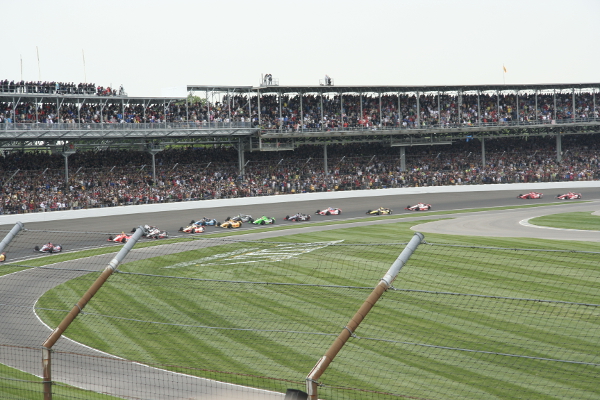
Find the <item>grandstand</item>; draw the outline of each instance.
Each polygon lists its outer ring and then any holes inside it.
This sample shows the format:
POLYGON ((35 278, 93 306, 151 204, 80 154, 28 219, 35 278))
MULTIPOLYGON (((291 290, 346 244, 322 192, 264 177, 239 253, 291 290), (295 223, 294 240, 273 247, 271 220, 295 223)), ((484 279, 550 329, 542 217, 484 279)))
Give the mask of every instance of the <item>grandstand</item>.
POLYGON ((599 84, 497 85, 463 86, 282 86, 278 85, 244 86, 187 86, 190 96, 178 98, 130 97, 123 92, 106 96, 100 87, 86 92, 84 85, 47 83, 14 84, 0 81, 0 149, 2 153, 3 213, 62 209, 320 191, 432 185, 598 179, 597 135, 600 123, 599 84))

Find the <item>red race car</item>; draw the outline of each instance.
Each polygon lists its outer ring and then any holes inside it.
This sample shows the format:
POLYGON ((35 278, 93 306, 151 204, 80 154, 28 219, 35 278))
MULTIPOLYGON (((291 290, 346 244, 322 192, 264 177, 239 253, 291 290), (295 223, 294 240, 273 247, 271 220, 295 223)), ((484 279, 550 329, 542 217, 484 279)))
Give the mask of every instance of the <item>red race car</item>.
POLYGON ((321 215, 340 215, 342 212, 342 210, 338 208, 329 207, 326 209, 322 210, 318 210, 317 209, 316 214, 321 215))
POLYGON ((179 231, 185 233, 201 233, 205 231, 205 227, 202 225, 197 225, 193 224, 188 226, 179 228, 179 231))
POLYGON ((131 240, 132 235, 127 235, 126 233, 122 232, 123 233, 113 236, 109 236, 108 241, 119 243, 126 243, 130 238, 131 240))
POLYGON ((408 206, 404 209, 411 211, 426 211, 431 209, 431 205, 429 204, 423 203, 419 203, 417 204, 412 206, 408 206))
POLYGON ((579 193, 569 192, 568 193, 559 195, 557 195, 557 199, 569 200, 576 199, 581 199, 582 197, 583 196, 579 193))
POLYGON ((523 199, 539 199, 543 198, 543 194, 538 192, 530 192, 528 193, 524 194, 520 194, 516 197, 518 198, 523 199))

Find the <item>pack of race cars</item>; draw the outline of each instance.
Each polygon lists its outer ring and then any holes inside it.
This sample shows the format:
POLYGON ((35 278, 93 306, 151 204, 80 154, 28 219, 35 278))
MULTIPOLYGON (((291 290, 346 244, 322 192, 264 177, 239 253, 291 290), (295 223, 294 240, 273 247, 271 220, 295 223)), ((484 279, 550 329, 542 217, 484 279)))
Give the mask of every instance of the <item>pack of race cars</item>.
MULTIPOLYGON (((268 225, 275 224, 277 218, 264 215, 255 219, 251 215, 245 214, 239 214, 232 217, 227 217, 222 223, 214 218, 203 217, 198 220, 193 220, 188 224, 179 228, 179 232, 186 234, 198 234, 206 232, 209 227, 216 227, 228 229, 241 228, 244 224, 259 225, 268 225)), ((169 232, 152 225, 143 225, 142 237, 149 239, 165 239, 169 237, 169 232)), ((63 248, 61 244, 54 244, 49 242, 39 246, 35 246, 33 251, 44 253, 57 253, 62 252, 63 248)), ((137 228, 133 228, 129 233, 122 232, 122 233, 109 236, 107 240, 111 242, 123 244, 127 243, 132 237, 137 228)), ((296 222, 307 221, 311 221, 311 215, 306 213, 299 212, 291 215, 286 215, 282 220, 296 222)), ((342 209, 334 207, 329 207, 317 210, 315 214, 321 216, 333 216, 342 214, 342 209)), ((379 208, 366 210, 366 214, 379 216, 384 215, 393 215, 393 209, 385 207, 377 207, 379 208)), ((432 205, 427 203, 419 203, 412 205, 405 206, 405 211, 428 211, 432 209, 432 205)), ((555 197, 559 200, 577 200, 582 199, 582 193, 568 192, 555 197)), ((528 193, 520 194, 516 198, 523 199, 543 199, 543 193, 533 191, 528 193)), ((5 253, 2 258, 6 259, 5 253)))

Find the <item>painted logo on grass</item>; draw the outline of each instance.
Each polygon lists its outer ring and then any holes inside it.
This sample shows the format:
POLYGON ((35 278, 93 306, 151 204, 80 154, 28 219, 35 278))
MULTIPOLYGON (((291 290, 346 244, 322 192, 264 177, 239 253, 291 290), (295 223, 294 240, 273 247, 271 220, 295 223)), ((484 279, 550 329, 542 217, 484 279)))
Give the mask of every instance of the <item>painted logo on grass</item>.
POLYGON ((342 240, 333 241, 310 243, 281 244, 268 248, 245 248, 192 260, 171 265, 163 268, 180 268, 192 266, 225 265, 272 262, 277 262, 297 257, 303 254, 309 253, 344 241, 342 240))

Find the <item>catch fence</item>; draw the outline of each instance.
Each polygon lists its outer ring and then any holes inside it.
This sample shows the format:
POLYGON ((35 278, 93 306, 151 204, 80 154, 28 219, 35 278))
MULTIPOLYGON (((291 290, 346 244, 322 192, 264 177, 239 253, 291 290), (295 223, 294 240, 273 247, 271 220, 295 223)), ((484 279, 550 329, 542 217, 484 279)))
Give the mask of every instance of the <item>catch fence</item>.
MULTIPOLYGON (((249 399, 282 398, 287 389, 306 390, 306 377, 405 247, 406 243, 359 244, 333 240, 315 242, 253 241, 203 237, 161 241, 141 240, 52 348, 53 398, 78 399, 249 399)), ((394 281, 318 381, 320 399, 493 399, 528 398, 598 399, 597 382, 600 371, 600 254, 591 252, 514 249, 424 243, 420 245, 394 281)), ((106 241, 107 233, 59 232, 24 230, 7 247, 7 261, 0 265, 0 378, 0 397, 11 399, 39 399, 43 390, 41 344, 92 284, 121 247, 106 241), (33 246, 56 236, 63 240, 64 252, 31 258, 33 246), (87 246, 86 254, 73 251, 87 246)))

